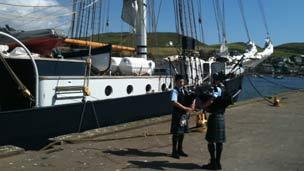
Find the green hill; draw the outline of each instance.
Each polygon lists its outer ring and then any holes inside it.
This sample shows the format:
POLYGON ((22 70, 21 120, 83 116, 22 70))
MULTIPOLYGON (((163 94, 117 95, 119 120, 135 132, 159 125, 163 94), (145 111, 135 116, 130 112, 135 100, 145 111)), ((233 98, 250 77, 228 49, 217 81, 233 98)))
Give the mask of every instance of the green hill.
MULTIPOLYGON (((166 32, 159 32, 155 33, 148 33, 148 47, 149 47, 148 51, 151 56, 156 57, 162 57, 172 55, 176 55, 181 46, 180 36, 176 33, 166 32), (169 46, 169 42, 173 42, 173 46, 169 46)), ((136 35, 130 33, 125 32, 121 33, 106 33, 99 35, 93 35, 93 41, 98 41, 103 42, 120 45, 135 47, 136 35)), ((275 47, 274 53, 271 57, 291 57, 289 56, 304 54, 304 43, 286 43, 288 44, 283 44, 275 47)), ((201 42, 197 41, 196 42, 197 47, 198 45, 198 49, 204 49, 205 53, 209 55, 213 54, 216 50, 218 50, 220 46, 219 44, 213 45, 207 45, 201 42)), ((241 53, 245 51, 246 47, 246 43, 242 42, 237 42, 233 43, 228 43, 228 47, 230 51, 237 51, 241 53)), ((261 49, 259 46, 258 48, 259 52, 261 49)))
POLYGON ((288 44, 283 44, 275 47, 274 54, 271 56, 276 57, 288 57, 296 55, 303 55, 304 53, 304 43, 286 43, 288 44))
MULTIPOLYGON (((157 58, 167 56, 174 55, 178 54, 178 50, 181 46, 181 36, 176 33, 166 32, 158 32, 156 33, 148 33, 147 44, 148 42, 148 53, 152 56, 157 58), (172 45, 169 46, 169 42, 172 42, 172 45)), ((93 37, 93 41, 109 43, 119 45, 134 47, 136 46, 135 39, 136 41, 136 35, 130 33, 125 32, 121 33, 106 33, 99 35, 94 35, 93 37)), ((197 41, 196 41, 196 45, 200 46, 201 47, 206 45, 201 42, 197 41)), ((114 54, 117 55, 130 55, 128 54, 129 53, 123 52, 119 54, 114 54)))
MULTIPOLYGON (((149 47, 167 47, 169 46, 169 42, 172 42, 174 47, 180 47, 181 45, 180 39, 180 35, 176 33, 166 32, 159 32, 155 33, 148 33, 148 37, 147 42, 149 47)), ((126 32, 122 32, 124 33, 106 33, 99 35, 95 35, 93 37, 93 41, 98 41, 98 36, 99 36, 99 40, 102 40, 102 42, 110 43, 115 44, 134 47, 135 45, 136 36, 137 35, 126 32)), ((196 44, 200 46, 204 44, 196 40, 196 44)))
POLYGON ((284 50, 285 52, 298 53, 303 53, 304 51, 304 43, 286 43, 288 44, 283 44, 276 47, 277 48, 281 50, 284 50))

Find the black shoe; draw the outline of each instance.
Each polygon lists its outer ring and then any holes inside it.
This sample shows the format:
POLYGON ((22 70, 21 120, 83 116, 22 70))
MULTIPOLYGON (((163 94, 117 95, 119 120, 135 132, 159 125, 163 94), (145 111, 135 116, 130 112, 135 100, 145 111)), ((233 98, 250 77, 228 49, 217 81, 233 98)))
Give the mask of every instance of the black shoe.
POLYGON ((174 152, 173 152, 171 156, 172 157, 176 159, 179 159, 180 157, 178 153, 174 152))
POLYGON ((218 170, 218 168, 216 164, 211 162, 212 163, 206 164, 208 165, 204 165, 203 164, 202 169, 209 170, 218 170))
POLYGON ((178 153, 179 155, 184 157, 188 157, 188 154, 184 153, 186 152, 180 151, 178 153))
POLYGON ((218 170, 222 170, 221 164, 219 163, 217 163, 217 168, 218 170))

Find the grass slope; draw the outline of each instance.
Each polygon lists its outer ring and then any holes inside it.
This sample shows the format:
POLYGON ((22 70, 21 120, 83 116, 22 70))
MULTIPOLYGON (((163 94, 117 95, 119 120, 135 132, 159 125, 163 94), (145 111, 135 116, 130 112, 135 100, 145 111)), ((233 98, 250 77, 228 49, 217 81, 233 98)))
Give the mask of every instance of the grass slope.
MULTIPOLYGON (((181 46, 180 35, 175 33, 165 32, 159 32, 155 33, 148 33, 148 48, 149 46, 148 52, 151 56, 156 57, 161 57, 178 54, 178 50, 181 46), (173 46, 169 47, 169 41, 173 42, 173 46)), ((93 41, 104 42, 114 44, 134 47, 136 46, 135 42, 136 38, 136 35, 125 32, 121 33, 106 33, 99 35, 93 35, 93 41)), ((288 44, 283 44, 275 47, 274 53, 271 57, 289 57, 295 55, 299 55, 304 54, 304 43, 286 43, 288 44)), ((219 44, 213 45, 207 45, 200 42, 196 41, 197 46, 198 44, 198 49, 204 49, 206 54, 211 54, 218 50, 220 46, 219 44)), ((246 48, 246 43, 240 42, 236 42, 234 43, 228 43, 228 47, 230 51, 238 51, 242 54, 246 48)), ((262 50, 259 46, 258 49, 260 51, 262 50)))

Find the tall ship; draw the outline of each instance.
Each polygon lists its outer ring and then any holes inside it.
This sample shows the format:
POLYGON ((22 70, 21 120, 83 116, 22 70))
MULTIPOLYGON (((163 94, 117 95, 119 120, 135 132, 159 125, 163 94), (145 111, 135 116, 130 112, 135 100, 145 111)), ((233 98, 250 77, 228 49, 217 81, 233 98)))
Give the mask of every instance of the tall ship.
MULTIPOLYGON (((122 19, 135 29, 136 41, 136 48, 109 44, 93 41, 93 32, 87 38, 74 36, 81 30, 96 21, 90 18, 86 25, 80 26, 82 12, 89 8, 94 9, 97 1, 86 4, 82 1, 73 0, 74 9, 78 16, 73 16, 71 37, 60 36, 54 29, 49 29, 18 33, 8 27, 0 32, 0 62, 0 78, 2 94, 0 98, 0 131, 3 136, 0 140, 0 145, 10 144, 24 146, 35 140, 46 140, 51 137, 119 124, 171 114, 170 92, 174 87, 174 74, 181 74, 185 76, 188 89, 194 91, 199 86, 212 83, 214 74, 220 76, 226 87, 227 91, 236 101, 241 90, 244 70, 241 64, 245 59, 249 61, 255 57, 247 55, 249 51, 239 57, 220 55, 212 57, 207 57, 196 51, 196 40, 185 33, 185 15, 186 7, 181 0, 173 0, 176 14, 177 28, 182 46, 177 56, 169 56, 160 61, 154 61, 148 57, 147 36, 147 10, 148 0, 123 0, 122 19), (127 51, 132 55, 122 57, 113 55, 116 50, 127 51), (64 51, 58 54, 58 45, 63 43, 69 44, 64 51), (53 42, 52 46, 42 44, 41 40, 53 42)), ((187 22, 195 21, 194 17, 189 17, 187 22)), ((261 53, 257 59, 265 58, 261 53)), ((222 49, 226 50, 223 43, 222 49)))

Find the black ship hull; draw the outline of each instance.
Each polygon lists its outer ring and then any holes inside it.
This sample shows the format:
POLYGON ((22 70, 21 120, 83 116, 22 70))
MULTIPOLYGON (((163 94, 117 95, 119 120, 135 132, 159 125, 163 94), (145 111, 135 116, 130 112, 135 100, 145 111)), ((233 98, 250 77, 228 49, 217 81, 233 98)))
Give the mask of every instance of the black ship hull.
POLYGON ((91 102, 52 106, 53 107, 46 107, 12 111, 0 112, 0 130, 2 137, 0 140, 0 145, 12 144, 26 147, 31 145, 27 144, 36 141, 43 141, 55 136, 83 131, 100 127, 103 127, 138 120, 165 115, 171 113, 170 98, 170 92, 165 92, 163 93, 157 93, 113 99, 103 100, 91 102))
MULTIPOLYGON (((35 108, 20 110, 0 112, 0 130, 2 137, 0 140, 0 145, 4 145, 11 144, 21 146, 27 148, 32 148, 33 143, 46 142, 48 138, 71 133, 79 132, 100 127, 104 127, 139 120, 171 114, 170 92, 168 92, 145 94, 145 95, 125 97, 121 98, 102 100, 91 102, 52 106, 50 107, 35 108)), ((229 92, 233 94, 238 92, 241 88, 242 81, 242 77, 238 77, 226 82, 229 92)))

